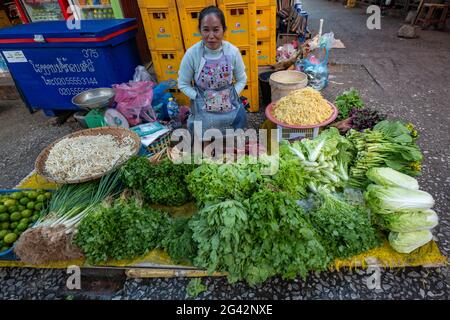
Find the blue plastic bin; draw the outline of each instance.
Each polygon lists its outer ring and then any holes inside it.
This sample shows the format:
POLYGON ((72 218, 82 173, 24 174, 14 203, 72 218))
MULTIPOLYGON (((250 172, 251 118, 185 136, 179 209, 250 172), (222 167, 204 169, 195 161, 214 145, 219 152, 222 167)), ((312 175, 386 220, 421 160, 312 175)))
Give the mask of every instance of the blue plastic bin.
POLYGON ((72 97, 81 92, 91 88, 106 87, 132 80, 136 65, 141 64, 136 45, 135 36, 137 32, 136 19, 115 19, 113 20, 81 20, 81 28, 72 30, 68 28, 66 21, 49 21, 20 25, 0 30, 0 51, 21 94, 24 101, 30 110, 43 109, 46 115, 53 116, 61 110, 81 110, 70 102, 72 97))

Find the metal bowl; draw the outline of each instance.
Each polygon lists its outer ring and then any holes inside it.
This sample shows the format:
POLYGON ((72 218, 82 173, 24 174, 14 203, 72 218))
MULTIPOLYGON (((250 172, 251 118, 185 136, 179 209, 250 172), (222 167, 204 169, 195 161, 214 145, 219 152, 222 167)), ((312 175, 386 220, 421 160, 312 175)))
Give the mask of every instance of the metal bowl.
POLYGON ((80 108, 84 109, 89 110, 106 107, 111 107, 114 101, 115 95, 115 91, 111 88, 97 88, 95 89, 91 89, 80 93, 72 98, 72 103, 80 108))

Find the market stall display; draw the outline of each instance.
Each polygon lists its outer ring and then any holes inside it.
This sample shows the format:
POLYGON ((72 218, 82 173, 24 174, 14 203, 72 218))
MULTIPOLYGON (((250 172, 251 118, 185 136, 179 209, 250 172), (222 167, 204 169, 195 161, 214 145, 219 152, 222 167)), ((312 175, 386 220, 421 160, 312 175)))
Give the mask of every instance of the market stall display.
MULTIPOLYGON (((422 265, 426 263, 441 263, 445 260, 433 240, 431 231, 439 222, 438 213, 433 210, 434 197, 421 189, 414 176, 419 174, 423 156, 417 144, 418 133, 411 124, 391 120, 371 106, 366 106, 357 90, 347 90, 336 98, 335 105, 324 99, 320 92, 310 87, 293 90, 267 106, 265 115, 280 131, 278 151, 259 147, 259 140, 226 150, 233 154, 197 160, 196 155, 173 149, 170 139, 171 131, 179 125, 181 109, 170 98, 171 83, 144 81, 129 82, 130 76, 104 90, 110 94, 103 101, 93 99, 102 110, 98 110, 101 121, 120 126, 80 131, 64 137, 44 149, 36 161, 36 172, 23 185, 55 182, 53 196, 43 191, 24 191, 0 197, 0 249, 12 248, 20 261, 11 263, 35 266, 65 266, 69 264, 93 267, 102 266, 183 268, 204 275, 226 275, 229 282, 245 281, 253 286, 275 276, 291 279, 343 266, 366 266, 375 257, 381 266, 422 265), (191 162, 174 160, 184 157, 191 162)), ((296 86, 307 86, 307 77, 296 70, 296 86)), ((135 24, 128 22, 129 30, 114 24, 115 31, 131 32, 135 24)), ((72 101, 80 107, 87 107, 77 97, 72 101)), ((169 41, 156 37, 153 41, 169 41)), ((113 30, 106 28, 105 36, 113 30)))

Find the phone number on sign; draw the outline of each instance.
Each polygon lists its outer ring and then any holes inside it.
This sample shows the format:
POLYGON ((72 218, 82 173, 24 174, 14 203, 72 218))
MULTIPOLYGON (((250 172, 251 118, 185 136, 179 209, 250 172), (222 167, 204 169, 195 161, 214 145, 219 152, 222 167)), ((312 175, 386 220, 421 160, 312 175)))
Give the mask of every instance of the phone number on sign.
POLYGON ((71 85, 97 85, 98 83, 97 79, 94 77, 67 77, 57 78, 47 79, 43 77, 43 79, 46 85, 50 86, 71 85))
POLYGON ((64 96, 71 95, 76 95, 82 92, 93 88, 59 88, 58 90, 60 95, 64 96))

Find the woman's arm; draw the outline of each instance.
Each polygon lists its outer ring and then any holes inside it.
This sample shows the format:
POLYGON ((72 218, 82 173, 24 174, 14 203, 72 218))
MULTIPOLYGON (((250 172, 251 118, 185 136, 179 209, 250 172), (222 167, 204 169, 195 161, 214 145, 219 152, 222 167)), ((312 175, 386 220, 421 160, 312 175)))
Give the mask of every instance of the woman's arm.
POLYGON ((194 62, 191 54, 192 52, 191 50, 187 50, 183 58, 180 65, 178 76, 178 86, 179 90, 183 92, 187 96, 191 99, 194 100, 197 94, 196 90, 192 86, 192 81, 194 78, 195 73, 194 66, 194 62))
POLYGON ((240 94, 244 88, 247 82, 247 77, 244 63, 242 57, 242 56, 239 50, 237 50, 235 57, 235 63, 233 71, 234 79, 236 80, 235 84, 235 88, 238 95, 240 95, 240 94))

